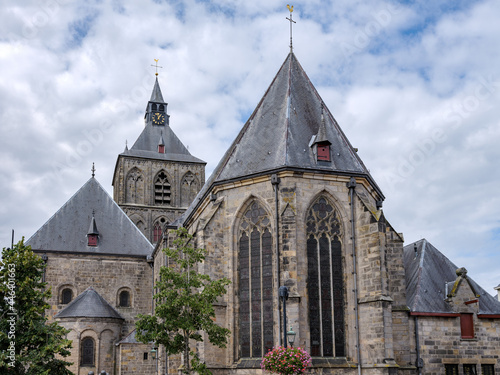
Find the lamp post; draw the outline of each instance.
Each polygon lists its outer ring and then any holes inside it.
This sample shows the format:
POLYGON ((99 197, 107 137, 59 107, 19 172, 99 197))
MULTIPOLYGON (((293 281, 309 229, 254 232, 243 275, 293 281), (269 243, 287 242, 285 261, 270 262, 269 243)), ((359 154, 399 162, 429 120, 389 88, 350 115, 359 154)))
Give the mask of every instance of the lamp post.
POLYGON ((281 286, 279 289, 279 298, 282 299, 283 303, 283 335, 284 339, 283 340, 283 344, 286 349, 287 346, 287 341, 286 322, 287 324, 286 317, 286 300, 288 299, 289 291, 288 293, 288 288, 285 286, 281 286))
POLYGON ((152 358, 155 362, 155 365, 156 373, 158 373, 158 351, 156 346, 154 344, 151 350, 150 350, 152 358))
POLYGON ((293 348, 293 345, 295 340, 296 332, 293 331, 292 326, 290 326, 290 330, 287 333, 288 341, 291 347, 293 348))

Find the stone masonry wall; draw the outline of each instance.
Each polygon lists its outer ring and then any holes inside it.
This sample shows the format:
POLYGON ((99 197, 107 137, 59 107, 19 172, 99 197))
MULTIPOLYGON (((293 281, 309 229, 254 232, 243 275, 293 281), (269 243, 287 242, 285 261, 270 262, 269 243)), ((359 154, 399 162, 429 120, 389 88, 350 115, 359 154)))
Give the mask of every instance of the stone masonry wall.
POLYGON ((460 324, 460 317, 443 317, 421 316, 418 317, 421 356, 424 360, 423 372, 427 375, 439 375, 444 374, 444 370, 445 364, 459 364, 459 375, 463 375, 463 364, 475 364, 477 373, 481 375, 481 364, 494 364, 496 374, 500 371, 500 319, 489 319, 479 318, 474 313, 474 323, 475 339, 461 339, 460 324))
MULTIPOLYGON (((345 302, 346 358, 342 364, 317 365, 317 371, 324 373, 344 373, 346 368, 356 368, 356 340, 353 286, 353 267, 351 249, 349 191, 346 185, 347 177, 286 172, 280 174, 281 182, 279 186, 280 252, 280 265, 281 283, 290 288, 290 298, 287 305, 288 325, 292 325, 296 334, 296 344, 309 349, 308 316, 306 234, 306 214, 309 207, 319 195, 326 195, 338 211, 340 221, 345 290, 345 302)), ((220 371, 224 368, 233 368, 235 372, 239 365, 238 328, 238 222, 248 202, 257 199, 270 217, 274 250, 275 246, 275 193, 269 175, 216 187, 215 192, 217 200, 213 201, 206 200, 189 224, 190 230, 196 234, 201 247, 207 248, 210 255, 203 268, 213 276, 225 275, 233 282, 218 308, 217 321, 232 330, 229 346, 223 353, 208 346, 200 347, 200 353, 209 366, 220 371)), ((360 298, 368 298, 360 310, 360 323, 364 340, 362 344, 362 359, 367 373, 387 373, 388 369, 397 366, 394 362, 388 364, 387 359, 394 361, 393 344, 393 327, 392 298, 386 294, 397 291, 397 286, 390 286, 387 278, 400 271, 400 265, 389 265, 393 258, 383 259, 381 251, 386 255, 388 247, 393 252, 402 251, 402 247, 384 239, 382 246, 380 236, 386 236, 385 232, 381 234, 377 220, 360 202, 356 202, 356 224, 359 241, 357 247, 360 298), (385 263, 383 271, 381 263, 385 263)), ((274 301, 274 321, 277 322, 277 294, 274 301)), ((407 323, 398 315, 401 333, 407 323)), ((275 324, 274 335, 277 344, 279 335, 277 324, 275 324)), ((273 273, 277 261, 273 254, 273 273)), ((365 188, 368 199, 375 200, 365 188)), ((358 187, 362 187, 363 181, 358 181, 358 187)), ((278 288, 273 288, 275 294, 278 288)))

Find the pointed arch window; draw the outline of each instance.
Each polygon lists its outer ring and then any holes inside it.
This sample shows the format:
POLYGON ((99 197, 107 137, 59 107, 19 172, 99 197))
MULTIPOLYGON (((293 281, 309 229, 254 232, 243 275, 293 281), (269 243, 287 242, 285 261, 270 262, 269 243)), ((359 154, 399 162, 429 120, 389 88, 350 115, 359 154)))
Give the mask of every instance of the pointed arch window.
POLYGON ((153 243, 157 243, 161 239, 162 231, 162 227, 158 221, 157 223, 155 223, 153 230, 153 243))
POLYGON ((154 183, 155 197, 155 204, 162 205, 170 205, 171 199, 171 186, 168 180, 166 173, 162 170, 157 176, 154 183))
POLYGON ((127 174, 126 197, 126 203, 136 203, 140 204, 143 203, 144 191, 144 179, 142 174, 138 168, 134 168, 127 174))
POLYGON ((87 337, 82 340, 81 345, 81 366, 94 366, 95 362, 95 345, 94 341, 91 337, 87 337))
POLYGON ((309 304, 308 308, 311 352, 311 356, 336 357, 345 357, 344 293, 344 281, 340 224, 337 213, 332 204, 324 197, 319 197, 309 210, 307 217, 307 253, 308 269, 307 288, 309 304))
POLYGON ((195 176, 192 172, 187 172, 184 176, 181 182, 181 207, 188 207, 195 197, 198 191, 198 183, 195 176))
POLYGON ((240 291, 239 304, 239 338, 240 356, 248 358, 260 358, 272 348, 274 343, 273 330, 273 301, 272 240, 269 216, 258 202, 254 201, 244 213, 239 229, 238 249, 239 253, 239 287, 240 291))

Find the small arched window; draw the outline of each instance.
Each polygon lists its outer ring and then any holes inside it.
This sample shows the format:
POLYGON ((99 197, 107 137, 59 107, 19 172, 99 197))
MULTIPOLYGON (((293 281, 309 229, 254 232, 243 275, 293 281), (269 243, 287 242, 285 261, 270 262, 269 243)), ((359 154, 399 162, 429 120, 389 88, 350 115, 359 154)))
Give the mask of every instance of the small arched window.
POLYGON ((119 295, 119 306, 122 307, 130 307, 130 293, 127 291, 121 291, 119 295))
POLYGON ((72 301, 73 297, 73 293, 71 289, 70 288, 66 288, 62 290, 61 295, 61 304, 68 304, 72 301))
POLYGON ((159 222, 154 225, 153 234, 153 243, 158 243, 161 237, 162 232, 162 228, 159 222))
POLYGON ((81 366, 94 366, 95 362, 95 354, 94 356, 95 346, 94 341, 91 337, 87 337, 82 340, 81 345, 81 366))

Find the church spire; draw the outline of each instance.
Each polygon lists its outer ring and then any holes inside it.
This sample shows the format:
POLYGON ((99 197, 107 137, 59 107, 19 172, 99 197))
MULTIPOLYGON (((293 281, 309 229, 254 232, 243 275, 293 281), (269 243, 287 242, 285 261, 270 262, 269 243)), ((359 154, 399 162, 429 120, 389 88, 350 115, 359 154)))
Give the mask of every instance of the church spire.
POLYGON ((160 103, 164 103, 164 101, 160 87, 158 81, 158 77, 155 78, 155 83, 153 89, 150 100, 152 102, 160 103))

